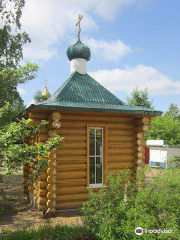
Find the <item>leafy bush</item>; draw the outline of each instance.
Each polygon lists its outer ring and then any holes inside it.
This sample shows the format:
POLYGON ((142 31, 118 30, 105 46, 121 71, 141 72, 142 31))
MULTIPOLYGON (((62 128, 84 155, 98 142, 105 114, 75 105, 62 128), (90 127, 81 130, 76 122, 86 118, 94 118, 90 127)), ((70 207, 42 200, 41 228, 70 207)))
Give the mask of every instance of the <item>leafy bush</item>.
MULTIPOLYGON (((21 230, 7 234, 6 236, 2 236, 1 240, 46 240, 72 240, 79 239, 93 240, 93 239, 89 234, 89 233, 85 227, 79 226, 74 227, 68 226, 57 226, 53 227, 49 226, 40 226, 37 230, 35 229, 27 229, 21 230)), ((6 229, 4 232, 7 233, 6 229)))
POLYGON ((168 168, 179 169, 180 169, 180 156, 176 156, 173 158, 169 159, 167 165, 168 163, 168 168))
POLYGON ((130 175, 124 172, 119 173, 115 176, 111 175, 109 178, 109 183, 107 187, 103 187, 101 191, 97 194, 90 191, 89 201, 84 204, 82 208, 83 218, 84 223, 88 228, 96 237, 98 239, 109 240, 109 239, 113 240, 122 239, 120 240, 138 239, 138 238, 147 240, 164 239, 179 239, 180 223, 180 175, 178 171, 168 171, 154 178, 145 188, 138 192, 139 185, 140 186, 142 177, 136 181, 133 178, 131 181, 127 181, 130 175), (149 230, 157 230, 162 229, 173 230, 173 233, 144 233, 140 236, 135 235, 135 229, 138 227, 149 230))

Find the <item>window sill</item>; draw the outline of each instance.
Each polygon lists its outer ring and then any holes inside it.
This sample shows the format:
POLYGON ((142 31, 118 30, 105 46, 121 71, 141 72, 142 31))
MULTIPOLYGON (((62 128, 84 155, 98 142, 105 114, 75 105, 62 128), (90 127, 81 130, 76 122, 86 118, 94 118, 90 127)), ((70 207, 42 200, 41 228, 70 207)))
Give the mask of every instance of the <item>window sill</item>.
POLYGON ((103 184, 91 184, 86 188, 102 188, 103 186, 103 184))

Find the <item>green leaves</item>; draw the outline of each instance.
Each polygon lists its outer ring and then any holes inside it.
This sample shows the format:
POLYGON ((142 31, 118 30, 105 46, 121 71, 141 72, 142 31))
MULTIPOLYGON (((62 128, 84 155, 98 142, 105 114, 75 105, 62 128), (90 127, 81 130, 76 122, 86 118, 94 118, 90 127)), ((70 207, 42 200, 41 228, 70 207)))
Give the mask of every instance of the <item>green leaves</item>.
MULTIPOLYGON (((18 65, 23 58, 23 45, 30 42, 30 39, 27 33, 21 31, 21 25, 20 21, 22 13, 22 9, 25 4, 25 0, 9 0, 5 1, 0 1, 0 10, 2 23, 0 29, 0 108, 4 108, 6 103, 9 103, 8 111, 5 118, 8 123, 16 116, 25 108, 24 103, 22 99, 17 90, 17 86, 35 78, 38 68, 37 64, 29 63, 22 67, 23 66, 18 65)), ((2 121, 0 124, 1 127, 6 121, 2 121)))
POLYGON ((166 240, 170 239, 179 240, 180 222, 180 175, 178 170, 173 170, 173 172, 168 170, 161 172, 143 189, 140 191, 136 191, 142 182, 142 177, 144 173, 144 169, 138 173, 138 176, 130 181, 126 180, 131 176, 126 172, 119 172, 118 174, 109 176, 109 185, 105 187, 98 193, 94 193, 90 192, 89 201, 84 203, 82 210, 84 223, 88 228, 96 237, 96 239, 108 240, 110 239, 114 240, 118 239, 127 240, 135 240, 139 238, 146 240, 157 240, 161 239, 166 240), (140 236, 135 235, 135 231, 136 227, 140 227, 144 229, 152 230, 161 229, 173 230, 173 233, 155 234, 157 233, 144 233, 140 236))
POLYGON ((134 106, 138 106, 150 108, 155 108, 152 105, 153 101, 151 101, 147 98, 149 98, 148 93, 148 91, 146 87, 144 90, 139 90, 138 87, 136 87, 131 94, 132 94, 132 97, 127 97, 127 105, 134 106))
POLYGON ((59 135, 51 139, 44 144, 38 143, 33 144, 35 145, 29 145, 24 142, 29 137, 36 134, 48 124, 48 122, 43 120, 39 126, 31 126, 30 124, 32 120, 30 119, 26 120, 24 119, 7 125, 0 130, 0 159, 2 159, 3 163, 10 173, 19 170, 23 163, 30 162, 37 162, 37 156, 47 158, 49 151, 59 145, 63 140, 59 135))
POLYGON ((146 133, 146 139, 152 139, 156 140, 160 139, 165 140, 165 144, 169 145, 170 146, 176 146, 180 145, 180 121, 174 119, 173 117, 169 116, 162 116, 158 117, 152 118, 152 123, 151 121, 152 126, 151 130, 146 133))

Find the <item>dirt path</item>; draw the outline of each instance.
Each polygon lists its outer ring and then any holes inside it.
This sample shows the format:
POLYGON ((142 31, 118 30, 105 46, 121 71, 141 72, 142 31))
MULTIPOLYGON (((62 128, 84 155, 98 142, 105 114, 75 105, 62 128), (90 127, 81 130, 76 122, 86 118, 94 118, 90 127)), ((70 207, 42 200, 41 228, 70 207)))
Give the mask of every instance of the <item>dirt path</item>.
POLYGON ((0 215, 0 233, 10 230, 15 230, 30 227, 38 227, 38 225, 46 224, 57 225, 55 224, 81 225, 82 223, 81 217, 71 213, 70 215, 66 214, 62 214, 56 217, 48 219, 43 218, 43 214, 38 212, 28 201, 26 197, 23 195, 22 188, 22 177, 20 174, 15 176, 4 176, 4 184, 0 183, 0 188, 3 188, 5 193, 9 195, 9 200, 7 201, 0 199, 0 204, 5 210, 2 217, 0 215))

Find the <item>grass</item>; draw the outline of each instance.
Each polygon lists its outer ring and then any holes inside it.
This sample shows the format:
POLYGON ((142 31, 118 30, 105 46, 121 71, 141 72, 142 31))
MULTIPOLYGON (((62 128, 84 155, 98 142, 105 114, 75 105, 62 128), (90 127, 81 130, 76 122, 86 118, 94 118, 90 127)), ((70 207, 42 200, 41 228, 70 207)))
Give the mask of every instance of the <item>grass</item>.
POLYGON ((0 240, 48 240, 93 240, 93 238, 85 227, 81 226, 73 226, 75 227, 69 226, 62 226, 58 225, 53 227, 51 226, 40 226, 37 230, 35 229, 28 229, 20 230, 13 232, 9 232, 4 231, 5 236, 1 235, 0 240))

